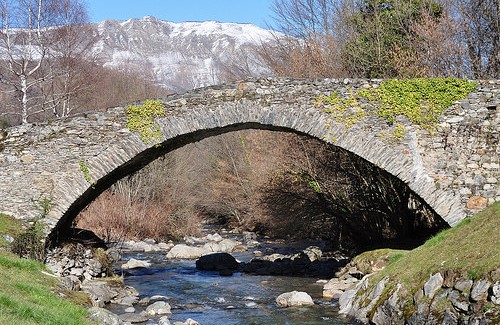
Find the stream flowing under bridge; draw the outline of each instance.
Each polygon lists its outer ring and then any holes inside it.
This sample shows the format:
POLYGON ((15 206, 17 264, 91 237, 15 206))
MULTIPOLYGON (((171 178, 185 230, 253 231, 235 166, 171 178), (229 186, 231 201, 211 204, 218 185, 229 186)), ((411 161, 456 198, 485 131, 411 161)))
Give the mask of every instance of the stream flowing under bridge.
POLYGON ((81 210, 117 180, 138 170, 160 156, 184 145, 212 136, 243 129, 262 129, 291 132, 317 138, 342 148, 376 165, 401 180, 432 209, 452 227, 466 216, 500 199, 499 176, 500 80, 478 82, 479 86, 466 98, 457 102, 444 112, 434 133, 430 133, 402 118, 397 121, 405 126, 404 138, 396 142, 387 139, 396 126, 374 115, 366 117, 351 126, 337 121, 314 103, 320 94, 329 95, 335 90, 341 95, 353 90, 378 87, 381 80, 328 79, 300 80, 267 78, 250 80, 199 89, 164 99, 166 115, 155 120, 162 133, 162 140, 157 144, 144 143, 138 134, 126 128, 127 118, 123 108, 113 108, 103 112, 89 112, 61 120, 9 128, 0 138, 0 212, 22 219, 29 219, 39 215, 40 201, 49 200, 53 205, 46 219, 49 234, 66 229, 81 210))

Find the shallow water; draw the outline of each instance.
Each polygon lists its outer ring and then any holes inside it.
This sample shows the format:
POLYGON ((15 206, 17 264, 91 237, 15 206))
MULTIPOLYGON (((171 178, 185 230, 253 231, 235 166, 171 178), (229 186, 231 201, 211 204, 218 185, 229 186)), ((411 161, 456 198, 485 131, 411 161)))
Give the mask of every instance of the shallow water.
MULTIPOLYGON (((124 276, 125 284, 137 288, 141 298, 159 295, 168 297, 168 302, 172 307, 171 321, 184 321, 189 317, 204 325, 219 324, 330 324, 356 324, 337 315, 337 303, 328 301, 322 299, 322 284, 316 284, 316 278, 248 275, 241 273, 236 273, 232 276, 226 277, 221 276, 216 272, 202 271, 195 269, 195 260, 182 260, 166 261, 163 255, 157 254, 135 253, 124 255, 124 260, 131 258, 150 260, 153 264, 151 268, 130 270, 124 276), (307 307, 282 308, 276 305, 275 298, 282 293, 295 290, 304 291, 311 295, 316 305, 307 307)), ((244 261, 249 259, 249 255, 245 253, 236 253, 234 257, 244 261)), ((111 310, 116 313, 123 313, 124 307, 116 306, 110 306, 111 310)), ((141 312, 141 306, 138 305, 135 312, 141 312)), ((155 324, 153 320, 147 324, 155 324)))

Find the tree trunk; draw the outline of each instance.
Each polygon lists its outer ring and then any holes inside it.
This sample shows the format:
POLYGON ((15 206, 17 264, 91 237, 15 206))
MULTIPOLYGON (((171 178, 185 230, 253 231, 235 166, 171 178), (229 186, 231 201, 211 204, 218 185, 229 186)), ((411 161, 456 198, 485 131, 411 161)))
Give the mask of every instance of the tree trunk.
POLYGON ((22 112, 21 116, 22 120, 22 124, 24 125, 28 123, 27 118, 28 120, 28 93, 27 95, 28 90, 27 79, 25 75, 21 75, 20 78, 22 98, 21 97, 22 108, 22 112))

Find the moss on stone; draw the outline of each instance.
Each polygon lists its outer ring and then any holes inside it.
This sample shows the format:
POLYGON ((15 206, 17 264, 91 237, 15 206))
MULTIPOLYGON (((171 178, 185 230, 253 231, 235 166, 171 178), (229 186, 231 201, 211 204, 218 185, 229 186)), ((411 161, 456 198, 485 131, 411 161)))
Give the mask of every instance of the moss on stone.
POLYGON ((87 162, 82 160, 79 163, 80 170, 82 171, 84 178, 89 184, 93 185, 94 183, 91 178, 90 175, 89 167, 87 162))
POLYGON ((129 105, 125 110, 128 120, 126 125, 129 130, 133 132, 137 132, 140 136, 141 140, 146 144, 158 144, 162 139, 163 135, 158 124, 154 120, 155 118, 165 116, 164 103, 160 100, 147 100, 141 105, 129 105))
MULTIPOLYGON (((359 121, 364 119, 368 114, 374 114, 384 119, 392 125, 398 116, 404 116, 411 122, 428 130, 433 129, 443 111, 456 101, 464 98, 477 87, 477 83, 455 78, 417 78, 401 80, 395 79, 383 81, 378 87, 363 89, 356 91, 348 89, 349 94, 343 98, 336 90, 329 95, 319 95, 313 105, 321 107, 330 114, 333 120, 344 124, 348 129, 359 121), (374 112, 365 108, 368 107, 375 108, 374 112)), ((402 140, 406 132, 402 124, 396 124, 396 130, 390 134, 390 139, 402 140)))
POLYGON ((418 125, 426 127, 432 127, 438 120, 442 112, 456 101, 464 98, 473 90, 477 87, 477 83, 455 78, 417 78, 413 79, 405 79, 401 80, 393 79, 382 82, 378 88, 360 91, 359 96, 364 97, 374 104, 377 109, 377 115, 384 118, 390 123, 394 122, 396 117, 400 115, 407 117, 410 121, 418 125))

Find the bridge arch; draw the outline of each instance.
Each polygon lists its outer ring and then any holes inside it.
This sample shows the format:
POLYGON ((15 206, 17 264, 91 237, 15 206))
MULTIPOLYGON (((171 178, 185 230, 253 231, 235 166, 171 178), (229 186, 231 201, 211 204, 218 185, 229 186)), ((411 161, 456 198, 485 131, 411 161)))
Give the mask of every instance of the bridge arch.
MULTIPOLYGON (((305 80, 260 79, 201 89, 181 95, 172 96, 164 100, 167 113, 165 117, 156 119, 164 139, 157 145, 144 143, 137 134, 127 129, 124 108, 113 108, 103 113, 91 112, 63 120, 27 127, 21 126, 9 130, 9 135, 1 141, 3 147, 0 156, 0 178, 3 184, 0 190, 1 211, 19 218, 36 216, 37 208, 32 202, 44 197, 49 198, 55 204, 46 220, 51 237, 68 225, 84 207, 117 180, 141 168, 158 157, 179 147, 212 136, 242 129, 260 129, 291 132, 311 136, 346 150, 381 168, 402 181, 452 227, 467 215, 461 191, 453 186, 453 174, 447 174, 451 181, 449 186, 436 186, 436 161, 442 153, 442 148, 434 148, 435 152, 429 151, 428 134, 408 124, 409 132, 402 141, 389 143, 378 135, 388 125, 371 119, 347 128, 345 124, 330 120, 328 114, 312 105, 318 94, 328 94, 335 90, 376 85, 381 81, 359 80, 305 80)), ((470 149, 465 153, 456 148, 449 154, 467 160, 470 149)))

